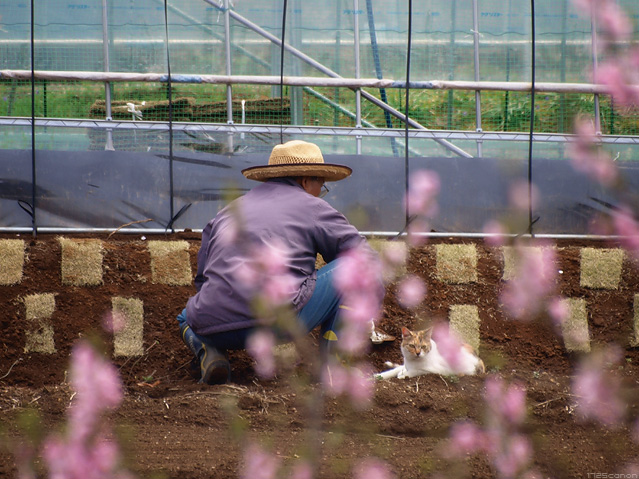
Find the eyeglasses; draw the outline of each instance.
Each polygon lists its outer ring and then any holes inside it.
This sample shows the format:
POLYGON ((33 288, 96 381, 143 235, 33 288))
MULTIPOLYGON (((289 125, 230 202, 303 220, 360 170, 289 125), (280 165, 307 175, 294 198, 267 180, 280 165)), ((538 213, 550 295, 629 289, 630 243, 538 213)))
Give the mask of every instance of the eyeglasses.
POLYGON ((330 191, 326 185, 324 184, 322 184, 322 189, 319 195, 320 198, 322 198, 326 196, 329 192, 330 191))

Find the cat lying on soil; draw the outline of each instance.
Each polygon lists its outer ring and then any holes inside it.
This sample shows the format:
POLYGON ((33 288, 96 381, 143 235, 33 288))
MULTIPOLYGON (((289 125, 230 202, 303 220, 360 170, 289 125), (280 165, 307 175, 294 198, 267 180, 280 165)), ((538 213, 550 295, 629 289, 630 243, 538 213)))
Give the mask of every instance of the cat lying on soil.
POLYGON ((413 332, 404 326, 402 330, 401 350, 404 360, 403 366, 388 362, 385 365, 393 368, 375 375, 375 379, 387 379, 395 377, 400 379, 409 378, 431 373, 443 375, 471 375, 485 373, 485 367, 483 362, 474 352, 470 345, 463 343, 459 343, 459 350, 455 352, 456 362, 454 366, 442 355, 436 343, 432 338, 433 328, 413 332))

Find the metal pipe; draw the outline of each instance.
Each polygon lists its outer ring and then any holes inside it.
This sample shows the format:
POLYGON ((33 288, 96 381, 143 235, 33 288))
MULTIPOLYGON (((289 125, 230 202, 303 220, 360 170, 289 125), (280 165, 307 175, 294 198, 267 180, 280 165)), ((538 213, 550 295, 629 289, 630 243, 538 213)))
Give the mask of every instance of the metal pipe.
MULTIPOLYGON (((107 0, 102 0, 102 12, 103 34, 104 69, 105 73, 110 71, 109 43, 108 26, 108 19, 107 0)), ((112 112, 111 87, 109 81, 105 81, 105 101, 106 121, 111 121, 112 117, 112 112)), ((106 138, 105 150, 114 151, 113 138, 111 129, 107 129, 106 134, 107 140, 106 138)))
MULTIPOLYGON (((355 71, 355 78, 359 80, 361 71, 360 58, 360 35, 359 12, 359 0, 353 0, 354 20, 354 49, 355 71)), ((361 105, 361 89, 357 88, 355 91, 356 105, 356 128, 362 128, 361 105)), ((362 151, 362 136, 356 136, 356 151, 357 155, 361 155, 362 151)))
MULTIPOLYGON (((103 234, 116 232, 119 234, 136 234, 141 235, 166 234, 166 229, 150 228, 123 228, 119 229, 111 228, 69 228, 47 227, 39 227, 37 232, 44 233, 53 234, 57 233, 62 234, 103 234)), ((623 236, 615 236, 568 234, 535 234, 534 238, 541 239, 572 240, 617 241, 628 238, 623 236)), ((411 233, 411 234, 429 238, 474 238, 479 239, 500 236, 482 233, 446 232, 429 232, 427 233, 411 233)), ((396 231, 362 231, 359 233, 366 237, 372 238, 387 237, 398 237, 407 236, 407 234, 396 231)), ((0 227, 0 233, 11 234, 31 233, 33 228, 23 227, 0 227)), ((189 231, 198 234, 202 233, 203 229, 189 229, 189 231)), ((183 233, 186 229, 175 229, 172 233, 183 233)), ((503 235, 504 238, 513 238, 518 235, 503 235)), ((529 234, 525 234, 518 237, 532 238, 529 234)))
MULTIPOLYGON (((597 24, 597 8, 592 8, 591 25, 592 51, 593 73, 593 77, 596 78, 598 67, 598 47, 597 24)), ((600 113, 599 94, 594 94, 594 105, 595 131, 597 134, 601 134, 601 124, 600 113)))
MULTIPOLYGON (((474 50, 474 78, 475 82, 480 82, 479 61, 479 31, 478 8, 478 0, 473 0, 473 28, 474 50)), ((476 105, 475 103, 476 117, 476 130, 481 133, 482 129, 481 100, 481 91, 476 89, 475 94, 476 105)), ((477 153, 479 157, 482 157, 482 144, 479 140, 477 143, 477 153)))
MULTIPOLYGON (((229 0, 224 0, 225 38, 226 70, 226 74, 230 76, 232 74, 231 65, 231 51, 230 28, 230 17, 229 13, 230 9, 229 0)), ((232 84, 227 84, 226 88, 227 106, 227 122, 229 125, 233 125, 233 105, 232 84)), ((234 151, 233 138, 232 132, 229 132, 227 136, 227 147, 230 152, 234 151)))
MULTIPOLYGON (((168 76, 164 73, 87 72, 71 71, 48 71, 36 70, 33 78, 59 81, 64 80, 126 82, 167 82, 168 76)), ((336 77, 330 78, 285 76, 283 84, 293 86, 343 87, 355 90, 359 88, 384 88, 406 89, 406 82, 387 79, 353 78, 336 77)), ((410 89, 455 90, 514 91, 523 92, 532 92, 532 82, 461 81, 431 80, 433 81, 410 81, 410 89)), ((171 74, 172 83, 183 83, 279 85, 280 76, 218 75, 189 75, 171 74)), ((603 85, 590 83, 573 83, 535 82, 535 92, 606 94, 606 89, 603 85)), ((0 70, 0 79, 31 80, 31 72, 27 70, 0 70)), ((403 122, 403 114, 387 105, 389 109, 393 110, 403 122)), ((362 96, 369 96, 366 92, 362 90, 362 96)), ((639 94, 639 85, 634 87, 639 94)), ((409 124, 415 123, 410 118, 409 124)), ((428 130, 426 127, 416 128, 428 130)))
MULTIPOLYGON (((427 128, 415 121, 409 118, 405 118, 403 114, 367 92, 362 91, 362 96, 384 110, 415 128, 427 130, 427 128)), ((318 62, 304 53, 289 45, 284 45, 283 48, 298 58, 299 58, 320 71, 333 78, 341 78, 341 76, 324 65, 318 62)), ((254 23, 243 17, 235 12, 229 12, 234 19, 248 28, 263 36, 282 48, 282 42, 278 38, 254 23)), ((438 143, 459 155, 465 157, 473 157, 469 154, 445 140, 434 140, 438 143)), ((221 8, 212 0, 203 0, 218 9, 221 8)))

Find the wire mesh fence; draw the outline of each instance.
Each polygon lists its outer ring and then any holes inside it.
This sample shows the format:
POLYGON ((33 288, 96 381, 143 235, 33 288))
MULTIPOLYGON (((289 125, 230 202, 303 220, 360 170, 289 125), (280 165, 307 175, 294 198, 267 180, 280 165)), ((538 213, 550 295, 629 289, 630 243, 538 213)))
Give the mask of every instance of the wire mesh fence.
MULTIPOLYGON (((595 21, 578 10, 570 0, 457 0, 413 2, 410 32, 408 2, 396 0, 328 0, 324 2, 288 1, 286 13, 283 2, 272 0, 101 0, 21 0, 0 3, 0 150, 16 149, 148 152, 218 154, 266 152, 285 137, 304 135, 327 148, 327 154, 366 154, 395 157, 409 151, 412 156, 444 155, 526 159, 526 134, 535 133, 536 156, 565 159, 564 145, 573 129, 574 117, 583 114, 594 117, 606 144, 614 144, 618 154, 634 160, 634 142, 620 148, 618 138, 633 139, 639 132, 637 112, 617 104, 591 81, 593 72, 604 58, 597 48, 595 21), (402 133, 407 112, 411 131, 421 133, 407 145, 402 133), (357 81, 382 80, 383 86, 358 87, 357 81), (331 85, 330 80, 352 81, 348 86, 331 85), (490 133, 509 133, 513 136, 493 137, 490 133)), ((636 24, 639 8, 634 0, 617 1, 636 24)), ((639 39, 636 27, 632 39, 616 48, 630 49, 639 39)))

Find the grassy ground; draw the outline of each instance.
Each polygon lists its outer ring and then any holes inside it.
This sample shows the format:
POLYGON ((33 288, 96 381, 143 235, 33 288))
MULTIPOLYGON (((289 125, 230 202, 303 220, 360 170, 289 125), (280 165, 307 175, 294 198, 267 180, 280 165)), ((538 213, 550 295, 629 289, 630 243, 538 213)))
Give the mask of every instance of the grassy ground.
MULTIPOLYGON (((477 125, 475 92, 468 91, 413 90, 409 96, 411 117, 429 129, 458 130, 474 130, 480 127, 485 131, 508 131, 517 132, 529 130, 531 101, 530 94, 515 92, 481 92, 481 125, 477 125)), ((35 89, 35 113, 36 117, 61 118, 87 118, 94 102, 105 98, 105 85, 88 82, 38 82, 35 89)), ((535 96, 535 131, 551 133, 570 133, 572 128, 572 118, 579 113, 594 114, 595 103, 593 95, 544 93, 535 96)), ((2 81, 0 85, 0 116, 31 117, 31 87, 28 82, 2 81)), ((603 134, 636 135, 639 131, 639 122, 636 114, 616 107, 608 97, 601 97, 599 107, 603 134)), ((306 92, 304 96, 304 125, 355 126, 354 118, 338 112, 331 106, 306 92)), ((167 84, 127 83, 112 83, 112 100, 162 101, 168 98, 167 84)), ((191 97, 198 104, 226 102, 226 85, 197 85, 179 85, 173 87, 172 98, 191 97)), ((387 119, 379 108, 365 101, 362 105, 362 115, 364 123, 380 127, 403 128, 401 122, 395 118, 387 119)), ((317 91, 349 111, 355 112, 355 94, 348 89, 316 88, 317 91)), ((271 97, 271 88, 267 86, 233 86, 234 99, 258 100, 271 97)), ((405 90, 387 90, 388 104, 401 111, 405 111, 405 90)), ((273 117, 273 124, 280 124, 280 117, 273 117)), ((380 92, 371 89, 370 93, 380 96, 380 92)), ((285 95, 290 95, 289 89, 285 87, 285 95)))

